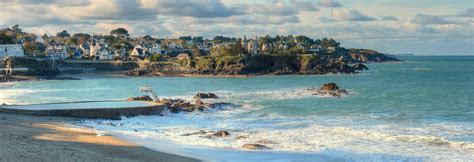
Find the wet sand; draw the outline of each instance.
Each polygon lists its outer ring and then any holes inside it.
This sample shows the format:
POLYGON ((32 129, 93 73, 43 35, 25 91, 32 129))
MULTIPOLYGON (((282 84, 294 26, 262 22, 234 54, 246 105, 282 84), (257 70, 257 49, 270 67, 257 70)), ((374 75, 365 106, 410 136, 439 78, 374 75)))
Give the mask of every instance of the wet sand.
POLYGON ((41 117, 0 114, 0 153, 1 161, 157 161, 176 162, 199 161, 195 159, 159 152, 118 139, 109 135, 99 135, 91 129, 85 128, 80 128, 68 126, 65 122, 77 120, 73 118, 49 117, 41 117))

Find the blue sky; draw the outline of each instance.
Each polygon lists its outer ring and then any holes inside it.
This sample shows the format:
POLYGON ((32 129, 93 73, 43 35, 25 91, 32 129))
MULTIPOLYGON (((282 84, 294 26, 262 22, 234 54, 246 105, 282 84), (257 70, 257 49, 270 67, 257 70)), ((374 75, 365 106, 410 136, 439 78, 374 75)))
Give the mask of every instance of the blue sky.
POLYGON ((183 35, 212 37, 218 35, 241 37, 245 34, 252 37, 256 35, 305 35, 315 38, 332 37, 341 42, 343 46, 351 48, 370 48, 386 53, 412 53, 424 55, 474 55, 474 0, 468 0, 354 0, 201 0, 78 0, 74 1, 56 0, 0 0, 0 27, 5 28, 18 23, 27 31, 39 34, 53 34, 66 28, 70 32, 88 32, 107 33, 114 28, 121 27, 127 28, 133 36, 148 34, 157 37, 175 37, 183 35))

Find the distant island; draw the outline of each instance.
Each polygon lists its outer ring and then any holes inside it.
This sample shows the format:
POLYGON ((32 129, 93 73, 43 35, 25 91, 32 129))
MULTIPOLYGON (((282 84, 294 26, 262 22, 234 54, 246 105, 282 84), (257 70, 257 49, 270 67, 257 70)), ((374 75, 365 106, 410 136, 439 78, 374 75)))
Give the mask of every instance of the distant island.
POLYGON ((206 39, 200 36, 182 36, 178 38, 154 38, 150 35, 131 37, 126 29, 122 28, 113 29, 109 35, 80 33, 69 34, 66 30, 60 32, 53 36, 43 35, 39 37, 32 33, 25 32, 16 24, 12 28, 0 29, 0 64, 3 76, 53 76, 66 73, 79 73, 86 70, 101 70, 122 71, 122 74, 133 76, 178 76, 201 75, 287 75, 291 74, 302 75, 316 75, 332 73, 354 73, 358 70, 368 69, 361 63, 375 62, 398 61, 396 58, 370 49, 349 49, 342 47, 340 43, 331 38, 314 39, 303 35, 273 36, 267 36, 248 38, 245 34, 240 38, 217 36, 212 39, 206 39))

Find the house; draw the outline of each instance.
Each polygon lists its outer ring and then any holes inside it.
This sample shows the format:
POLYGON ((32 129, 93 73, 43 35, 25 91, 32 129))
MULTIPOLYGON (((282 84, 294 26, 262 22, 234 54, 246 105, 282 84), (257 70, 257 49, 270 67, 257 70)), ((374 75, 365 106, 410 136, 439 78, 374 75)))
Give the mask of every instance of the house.
POLYGON ((114 56, 114 54, 109 49, 107 44, 104 39, 99 39, 101 40, 97 42, 94 38, 91 42, 91 46, 89 52, 89 57, 101 60, 112 60, 114 56))
POLYGON ((0 44, 0 59, 2 59, 8 57, 22 57, 24 56, 24 52, 23 45, 21 44, 0 44))
POLYGON ((336 47, 332 46, 328 47, 327 46, 327 50, 330 52, 332 52, 336 51, 336 47))
POLYGON ((249 41, 247 49, 248 49, 248 53, 252 54, 253 55, 257 55, 258 53, 259 46, 258 41, 258 36, 256 36, 254 40, 251 40, 249 41))
POLYGON ((143 58, 147 56, 148 55, 146 49, 139 44, 135 45, 135 46, 130 55, 130 57, 141 58, 143 58))
POLYGON ((48 57, 52 59, 64 59, 68 58, 67 50, 67 46, 65 44, 59 43, 50 43, 47 48, 46 51, 47 58, 48 57))
POLYGON ((90 54, 90 46, 87 44, 81 44, 79 47, 79 49, 83 56, 87 56, 87 58, 90 54))
POLYGON ((161 43, 162 42, 158 41, 154 43, 153 44, 151 50, 150 49, 149 53, 154 54, 163 54, 162 52, 161 43))

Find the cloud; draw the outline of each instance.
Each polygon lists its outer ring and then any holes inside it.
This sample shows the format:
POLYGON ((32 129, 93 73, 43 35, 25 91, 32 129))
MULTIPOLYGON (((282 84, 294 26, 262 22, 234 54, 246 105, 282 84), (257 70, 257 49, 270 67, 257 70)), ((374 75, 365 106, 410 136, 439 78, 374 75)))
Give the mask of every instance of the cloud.
POLYGON ((399 19, 397 17, 393 16, 383 16, 379 19, 382 21, 396 21, 399 19))
POLYGON ((287 15, 289 16, 281 15, 266 15, 254 14, 256 15, 251 15, 235 16, 227 18, 216 18, 212 19, 198 18, 191 18, 186 22, 201 24, 228 24, 249 25, 278 25, 294 23, 299 23, 300 21, 299 17, 295 15, 287 15))
POLYGON ((333 8, 342 7, 342 4, 339 3, 332 0, 320 0, 317 4, 320 6, 324 7, 333 8))
POLYGON ((467 10, 461 12, 456 16, 463 17, 472 17, 470 18, 474 17, 474 8, 468 8, 470 9, 465 9, 467 10))
POLYGON ((450 18, 446 16, 427 15, 425 14, 416 14, 414 18, 411 21, 412 23, 428 25, 439 24, 461 24, 464 22, 450 18))
POLYGON ((324 17, 320 18, 321 22, 332 22, 351 21, 373 21, 377 20, 375 18, 364 15, 364 14, 357 10, 343 9, 336 9, 331 12, 331 18, 326 18, 324 17))
POLYGON ((198 1, 190 0, 178 0, 180 1, 172 0, 162 0, 158 1, 154 0, 142 0, 143 5, 156 10, 158 14, 164 15, 175 16, 185 16, 203 18, 224 17, 228 17, 236 15, 241 15, 245 13, 238 8, 227 6, 218 0, 202 0, 198 1))

